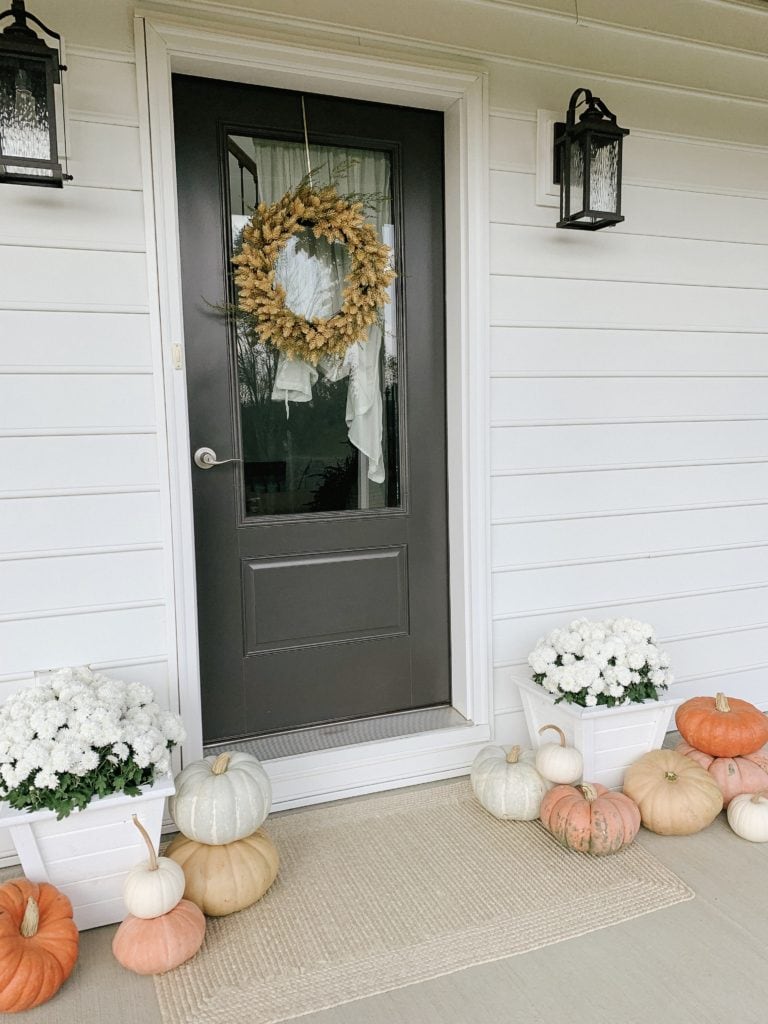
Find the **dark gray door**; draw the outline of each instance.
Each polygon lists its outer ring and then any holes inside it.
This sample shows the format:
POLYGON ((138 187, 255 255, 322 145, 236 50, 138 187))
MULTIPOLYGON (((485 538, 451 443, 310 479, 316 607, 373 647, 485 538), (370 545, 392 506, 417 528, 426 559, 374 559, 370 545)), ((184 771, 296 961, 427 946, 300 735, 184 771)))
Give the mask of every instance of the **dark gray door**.
MULTIPOLYGON (((274 349, 261 345, 244 320, 223 315, 222 307, 235 301, 230 261, 246 219, 258 201, 274 202, 308 171, 300 94, 176 75, 173 84, 191 448, 211 447, 220 459, 240 460, 209 469, 192 468, 204 737, 209 742, 450 702, 443 264, 443 125, 440 113, 305 94, 310 166, 316 184, 334 181, 342 194, 364 196, 367 213, 394 251, 398 275, 384 319, 344 361, 327 361, 318 368, 280 359, 274 349)), ((344 282, 345 252, 305 233, 285 249, 280 267, 292 307, 306 315, 331 315, 344 282)))

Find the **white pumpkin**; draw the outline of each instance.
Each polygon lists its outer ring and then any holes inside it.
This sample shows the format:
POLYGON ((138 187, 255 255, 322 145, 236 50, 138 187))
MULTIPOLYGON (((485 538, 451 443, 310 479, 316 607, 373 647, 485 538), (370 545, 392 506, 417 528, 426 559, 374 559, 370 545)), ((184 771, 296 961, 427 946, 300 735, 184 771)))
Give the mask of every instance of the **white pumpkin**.
POLYGON ((129 913, 138 918, 149 919, 159 917, 171 911, 183 897, 186 884, 183 868, 170 858, 157 856, 152 842, 145 828, 134 813, 132 820, 141 833, 149 853, 149 859, 131 869, 124 882, 123 889, 124 902, 129 913))
POLYGON ((484 808, 497 818, 508 820, 533 820, 539 817, 541 801, 545 793, 551 788, 551 784, 543 778, 535 768, 533 751, 523 751, 519 745, 508 749, 498 746, 488 746, 479 752, 472 766, 470 778, 475 795, 484 808))
POLYGON ((539 735, 548 730, 556 731, 559 735, 559 743, 550 743, 542 744, 536 752, 535 763, 537 769, 542 776, 549 781, 558 784, 571 784, 581 779, 583 771, 583 760, 581 752, 575 748, 567 746, 564 731, 555 724, 545 724, 538 730, 539 735))
POLYGON ((185 767, 175 780, 176 794, 169 801, 170 814, 182 834, 198 842, 210 845, 224 845, 252 835, 263 823, 271 808, 271 786, 269 778, 258 760, 245 752, 235 752, 206 757, 185 767))
POLYGON ((727 810, 728 821, 734 832, 742 838, 754 842, 768 842, 768 791, 764 790, 753 794, 749 793, 738 795, 729 802, 727 810))

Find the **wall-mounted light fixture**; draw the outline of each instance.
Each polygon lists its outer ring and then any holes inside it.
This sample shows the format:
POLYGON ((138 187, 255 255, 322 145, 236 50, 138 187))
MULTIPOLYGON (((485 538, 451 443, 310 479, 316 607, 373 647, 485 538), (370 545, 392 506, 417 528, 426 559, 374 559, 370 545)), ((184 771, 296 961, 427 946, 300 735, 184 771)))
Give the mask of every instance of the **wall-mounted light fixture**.
POLYGON ((64 173, 58 159, 56 112, 54 86, 60 83, 60 72, 66 70, 61 61, 59 49, 48 46, 26 22, 32 22, 58 43, 60 36, 46 27, 39 19, 25 10, 24 0, 12 0, 12 7, 0 15, 0 21, 12 16, 14 20, 0 35, 0 181, 42 186, 61 187, 64 180, 71 180, 71 175, 64 173))
POLYGON ((554 182, 560 184, 560 219, 556 227, 592 230, 612 226, 624 220, 621 208, 622 143, 629 130, 619 126, 614 115, 599 98, 594 98, 589 89, 577 89, 570 98, 565 124, 557 121, 554 132, 554 182), (586 106, 576 121, 576 108, 583 102, 586 106))

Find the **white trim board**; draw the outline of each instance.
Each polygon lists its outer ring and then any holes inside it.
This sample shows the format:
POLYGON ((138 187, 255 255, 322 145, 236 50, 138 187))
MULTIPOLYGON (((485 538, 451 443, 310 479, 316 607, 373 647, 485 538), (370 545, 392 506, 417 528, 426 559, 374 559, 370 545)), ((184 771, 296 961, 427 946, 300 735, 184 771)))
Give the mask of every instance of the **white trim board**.
POLYGON ((202 755, 202 741, 187 393, 183 369, 174 369, 171 348, 183 339, 180 266, 171 91, 172 72, 440 110, 445 113, 446 256, 448 426, 450 582, 453 705, 471 723, 464 727, 288 757, 266 763, 274 784, 276 806, 288 807, 466 773, 479 746, 490 737, 493 723, 490 619, 489 458, 488 391, 489 387, 488 244, 489 107, 487 74, 476 66, 443 68, 398 62, 363 52, 352 55, 301 43, 264 40, 241 33, 236 35, 147 14, 135 17, 140 122, 146 202, 147 244, 152 298, 151 321, 157 376, 162 382, 157 422, 167 425, 167 517, 171 613, 171 678, 178 678, 178 703, 190 735, 181 752, 184 764, 202 755))

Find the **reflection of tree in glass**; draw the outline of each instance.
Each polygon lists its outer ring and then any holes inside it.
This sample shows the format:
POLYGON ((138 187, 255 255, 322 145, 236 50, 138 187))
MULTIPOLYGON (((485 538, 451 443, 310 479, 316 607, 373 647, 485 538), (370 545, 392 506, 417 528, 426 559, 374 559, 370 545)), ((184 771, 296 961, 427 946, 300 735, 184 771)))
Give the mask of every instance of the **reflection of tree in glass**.
POLYGON ((353 509, 357 508, 357 494, 358 472, 356 455, 350 455, 333 465, 328 465, 320 472, 312 475, 320 480, 311 499, 305 506, 306 511, 320 511, 353 509))

